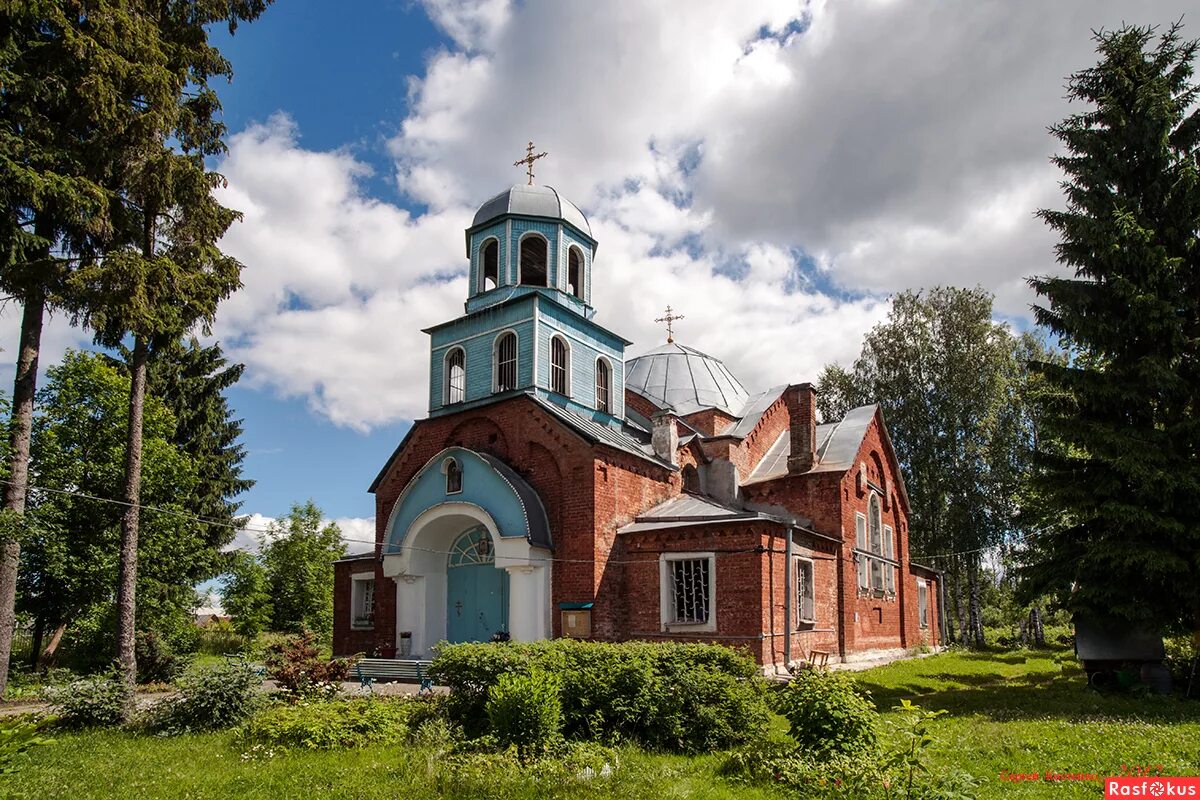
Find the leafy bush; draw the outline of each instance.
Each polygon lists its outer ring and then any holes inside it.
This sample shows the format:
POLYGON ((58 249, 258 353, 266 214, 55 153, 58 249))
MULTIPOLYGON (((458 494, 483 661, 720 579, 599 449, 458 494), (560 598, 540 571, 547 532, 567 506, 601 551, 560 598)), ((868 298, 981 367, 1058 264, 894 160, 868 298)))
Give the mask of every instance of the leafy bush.
POLYGON ((927 752, 935 744, 928 722, 945 712, 928 712, 906 700, 896 710, 900 712, 899 721, 888 723, 892 734, 885 749, 873 746, 850 751, 808 748, 780 738, 763 737, 731 753, 721 770, 726 776, 752 783, 787 786, 805 798, 854 798, 865 800, 966 800, 975 796, 976 782, 971 776, 953 770, 934 773, 928 767, 927 752))
POLYGON ((177 678, 187 663, 187 659, 179 655, 170 641, 162 635, 153 631, 140 631, 136 633, 135 646, 138 683, 170 682, 177 678))
POLYGON ((493 732, 502 746, 516 746, 523 762, 543 754, 561 737, 562 719, 562 705, 559 697, 560 685, 551 675, 540 670, 532 670, 528 674, 512 673, 501 675, 497 683, 489 689, 486 711, 493 732))
POLYGON ((360 698, 294 705, 277 705, 263 710, 244 723, 237 735, 246 744, 292 748, 315 749, 351 748, 369 744, 397 742, 408 734, 411 702, 373 698, 360 698))
POLYGON ((221 655, 245 652, 250 644, 247 638, 238 633, 230 621, 222 619, 213 621, 198 630, 198 648, 200 652, 213 655, 221 655))
POLYGON ((132 698, 126 685, 111 672, 74 681, 62 686, 47 687, 45 691, 46 698, 58 717, 57 724, 67 728, 108 727, 120 725, 124 720, 127 708, 132 704, 132 698))
POLYGON ((224 663, 190 668, 176 682, 177 694, 159 704, 148 719, 151 728, 170 734, 212 730, 232 727, 250 716, 260 704, 259 687, 261 682, 254 670, 248 667, 224 663))
POLYGON ((488 692, 505 673, 527 674, 536 668, 556 675, 560 683, 564 735, 570 739, 610 742, 630 740, 653 748, 687 752, 727 747, 746 741, 766 724, 767 712, 757 666, 750 658, 728 648, 712 645, 636 642, 609 644, 564 639, 530 643, 442 645, 429 671, 434 681, 452 689, 446 706, 449 717, 474 737, 486 732, 488 692))
POLYGON ((269 676, 277 682, 281 690, 292 700, 331 698, 340 691, 340 682, 348 679, 352 665, 351 660, 331 660, 323 658, 313 633, 307 632, 268 645, 266 659, 269 676))
POLYGON ((0 722, 0 776, 15 774, 21 766, 20 756, 35 747, 52 744, 54 740, 43 735, 38 724, 19 719, 12 719, 0 722))
POLYGON ((1171 673, 1172 678, 1176 685, 1186 689, 1191 673, 1193 662, 1200 652, 1200 648, 1197 644, 1195 637, 1190 634, 1164 638, 1164 644, 1166 655, 1163 663, 1171 673))
POLYGON ((854 680, 847 673, 808 671, 801 673, 774 697, 775 710, 788 720, 791 734, 801 747, 819 753, 851 753, 872 747, 877 739, 875 730, 879 716, 870 702, 860 693, 854 680))

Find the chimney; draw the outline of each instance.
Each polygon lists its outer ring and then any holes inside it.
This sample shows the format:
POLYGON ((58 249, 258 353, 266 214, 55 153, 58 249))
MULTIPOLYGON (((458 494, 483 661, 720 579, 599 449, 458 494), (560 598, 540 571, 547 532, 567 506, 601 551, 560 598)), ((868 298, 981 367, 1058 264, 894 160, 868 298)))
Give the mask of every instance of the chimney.
POLYGON ((787 466, 789 474, 799 474, 807 472, 816 464, 816 391, 810 382, 788 387, 786 403, 789 417, 790 443, 790 453, 787 466))
POLYGON ((677 452, 679 440, 675 415, 669 411, 661 411, 654 414, 652 418, 652 444, 655 455, 661 459, 677 466, 677 452))

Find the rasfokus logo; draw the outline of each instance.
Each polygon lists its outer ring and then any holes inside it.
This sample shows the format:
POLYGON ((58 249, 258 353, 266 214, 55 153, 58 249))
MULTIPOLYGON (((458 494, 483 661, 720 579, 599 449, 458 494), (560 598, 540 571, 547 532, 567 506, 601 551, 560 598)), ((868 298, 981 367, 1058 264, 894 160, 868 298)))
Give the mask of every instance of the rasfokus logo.
POLYGON ((1110 777, 1104 779, 1106 800, 1121 798, 1200 798, 1200 777, 1140 776, 1142 777, 1110 777))

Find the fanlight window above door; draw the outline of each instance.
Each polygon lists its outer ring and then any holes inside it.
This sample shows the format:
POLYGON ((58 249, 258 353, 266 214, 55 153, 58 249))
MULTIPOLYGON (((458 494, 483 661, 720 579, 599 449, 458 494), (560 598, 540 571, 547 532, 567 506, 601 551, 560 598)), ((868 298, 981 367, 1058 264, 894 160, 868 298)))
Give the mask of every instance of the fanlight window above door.
POLYGON ((480 564, 494 564, 495 557, 490 533, 484 528, 478 527, 470 530, 460 536, 455 542, 450 551, 448 562, 450 568, 480 564))

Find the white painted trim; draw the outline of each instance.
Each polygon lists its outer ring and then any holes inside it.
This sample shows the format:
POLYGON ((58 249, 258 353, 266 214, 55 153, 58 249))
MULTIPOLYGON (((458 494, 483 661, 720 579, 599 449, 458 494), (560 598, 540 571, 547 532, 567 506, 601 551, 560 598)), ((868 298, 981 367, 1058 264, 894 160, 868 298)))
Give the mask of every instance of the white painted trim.
POLYGON ((502 276, 501 272, 499 238, 496 234, 489 234, 486 238, 480 241, 476 251, 476 281, 477 285, 476 294, 488 291, 485 287, 483 252, 486 246, 488 241, 494 240, 497 244, 497 265, 496 288, 500 288, 503 284, 501 281, 502 276))
POLYGON ((450 347, 448 347, 443 355, 442 387, 443 389, 441 407, 458 404, 450 402, 450 377, 448 363, 450 356, 456 349, 462 351, 463 355, 463 398, 459 402, 465 402, 467 399, 467 353, 465 348, 460 344, 455 344, 450 347))
POLYGON ((546 288, 552 288, 549 281, 549 271, 550 267, 549 258, 549 251, 550 243, 548 238, 540 232, 535 230, 528 230, 521 234, 517 241, 518 247, 517 280, 516 285, 520 286, 525 285, 546 288), (545 270, 546 268, 546 283, 541 285, 533 284, 524 284, 521 273, 520 254, 525 239, 530 237, 536 237, 541 239, 545 243, 546 259, 545 270))
POLYGON ((366 572, 354 573, 350 575, 351 579, 356 581, 361 580, 368 580, 366 579, 374 580, 376 574, 372 571, 373 572, 366 572))
POLYGON ((548 341, 550 364, 550 369, 548 374, 550 390, 569 398, 572 397, 572 348, 567 338, 561 334, 555 333, 550 336, 548 341), (566 350, 565 377, 565 392, 558 392, 553 389, 554 384, 553 375, 554 370, 553 349, 553 344, 556 339, 561 340, 566 350))
POLYGON ((508 286, 513 285, 512 276, 515 272, 513 267, 511 255, 512 247, 512 232, 511 219, 505 220, 505 253, 504 276, 505 280, 502 285, 508 286))
MULTIPOLYGON (((794 603, 794 612, 793 619, 795 623, 811 624, 816 622, 816 594, 815 587, 816 579, 815 562, 813 558, 801 555, 793 555, 793 569, 795 570, 800 562, 808 563, 810 576, 809 587, 812 598, 812 618, 805 618, 799 600, 799 593, 793 590, 790 602, 794 603)), ((798 585, 798 575, 793 574, 793 589, 798 585)), ((794 626, 799 630, 799 625, 794 626)))
POLYGON ((615 407, 614 400, 614 371, 611 360, 603 354, 597 354, 593 374, 593 406, 599 411, 613 416, 615 407), (599 391, 598 380, 601 362, 608 368, 608 385, 607 389, 608 399, 608 409, 601 409, 599 401, 599 391))
POLYGON ((582 247, 577 244, 573 243, 566 247, 567 254, 566 259, 567 268, 566 271, 567 278, 563 283, 563 291, 567 293, 567 288, 569 281, 570 250, 578 250, 580 254, 581 269, 580 281, 582 285, 576 288, 580 294, 573 296, 586 304, 586 289, 587 259, 582 247))
POLYGON ((682 552, 662 553, 659 558, 660 576, 660 630, 664 632, 676 632, 680 633, 695 632, 715 632, 717 628, 716 585, 717 580, 715 552, 682 552), (671 621, 673 616, 670 610, 672 604, 672 582, 668 564, 673 561, 707 559, 709 574, 709 613, 706 623, 679 623, 671 621))
POLYGON ((536 388, 541 388, 539 372, 540 362, 540 299, 541 295, 538 293, 534 293, 533 298, 533 313, 532 317, 533 325, 533 357, 532 366, 531 385, 536 388))
POLYGON ((498 381, 499 360, 498 355, 498 346, 501 338, 510 333, 515 337, 516 343, 514 355, 515 368, 514 385, 505 391, 520 387, 520 336, 514 328, 504 328, 493 338, 492 347, 492 393, 500 392, 498 381))

